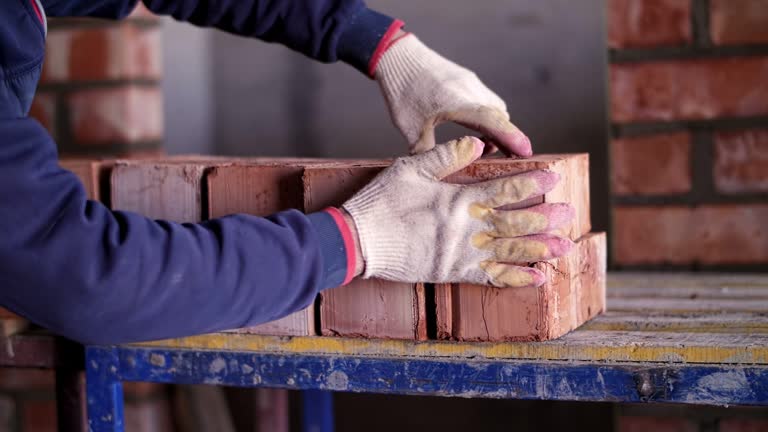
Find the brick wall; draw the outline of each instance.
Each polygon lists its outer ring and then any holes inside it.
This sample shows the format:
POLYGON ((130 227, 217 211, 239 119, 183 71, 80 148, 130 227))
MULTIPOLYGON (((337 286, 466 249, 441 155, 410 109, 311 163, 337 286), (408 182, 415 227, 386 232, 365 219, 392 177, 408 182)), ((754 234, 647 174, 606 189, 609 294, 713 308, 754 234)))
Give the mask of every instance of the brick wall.
POLYGON ((608 0, 608 43, 610 55, 611 179, 613 210, 612 251, 613 264, 618 267, 731 268, 759 268, 768 262, 768 74, 768 0, 608 0))
POLYGON ((37 96, 32 108, 32 114, 50 131, 63 155, 115 155, 126 156, 159 152, 163 133, 163 101, 159 81, 162 76, 160 22, 140 5, 129 19, 120 22, 89 19, 50 19, 45 62, 37 96))

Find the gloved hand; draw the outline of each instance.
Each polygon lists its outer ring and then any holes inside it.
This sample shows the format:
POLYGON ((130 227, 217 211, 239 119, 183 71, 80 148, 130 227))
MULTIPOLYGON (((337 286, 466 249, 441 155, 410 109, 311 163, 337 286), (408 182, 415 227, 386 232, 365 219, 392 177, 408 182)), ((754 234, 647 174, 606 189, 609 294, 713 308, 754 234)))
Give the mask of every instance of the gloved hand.
POLYGON ((434 128, 442 122, 451 121, 482 133, 487 141, 509 155, 532 156, 531 141, 515 126, 509 121, 506 104, 493 92, 484 85, 474 73, 444 58, 426 46, 415 35, 409 34, 394 41, 384 53, 375 68, 374 77, 380 85, 393 120, 409 143, 411 154, 424 152, 435 146, 434 128))
POLYGON ((471 185, 444 184, 441 179, 465 167, 482 155, 484 145, 478 138, 466 137, 440 146, 419 155, 400 158, 342 206, 353 220, 364 265, 364 276, 404 282, 463 282, 508 287, 538 286, 545 282, 544 275, 536 269, 515 264, 551 259, 566 254, 572 246, 571 240, 547 233, 566 226, 573 217, 573 209, 567 204, 542 204, 521 210, 501 210, 497 208, 546 193, 560 180, 555 172, 540 170, 471 185))

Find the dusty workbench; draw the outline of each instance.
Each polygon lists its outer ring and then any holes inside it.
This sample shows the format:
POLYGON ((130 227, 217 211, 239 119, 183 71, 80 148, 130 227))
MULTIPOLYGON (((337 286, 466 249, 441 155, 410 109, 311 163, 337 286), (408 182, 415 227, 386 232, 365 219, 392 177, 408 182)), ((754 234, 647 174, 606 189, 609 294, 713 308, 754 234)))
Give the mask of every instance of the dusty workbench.
POLYGON ((89 420, 93 431, 122 431, 122 402, 120 381, 141 381, 271 387, 307 390, 305 406, 305 430, 333 430, 330 391, 433 395, 458 397, 631 402, 663 402, 712 405, 768 405, 768 275, 744 275, 615 273, 608 278, 608 312, 556 341, 525 343, 464 343, 445 341, 409 341, 353 339, 322 337, 271 337, 241 334, 217 334, 123 346, 86 347, 86 361, 89 420))

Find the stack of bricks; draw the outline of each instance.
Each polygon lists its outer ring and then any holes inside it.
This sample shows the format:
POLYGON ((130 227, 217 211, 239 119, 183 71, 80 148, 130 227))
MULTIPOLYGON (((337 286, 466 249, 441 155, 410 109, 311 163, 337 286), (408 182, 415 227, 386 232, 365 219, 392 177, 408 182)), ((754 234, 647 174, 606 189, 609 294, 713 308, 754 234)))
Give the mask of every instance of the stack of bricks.
POLYGON ((59 147, 60 153, 69 156, 99 155, 124 157, 159 153, 163 133, 163 102, 160 88, 162 48, 159 20, 140 5, 128 19, 119 22, 93 19, 50 19, 43 73, 31 113, 49 131, 59 147))
POLYGON ((608 5, 608 43, 610 51, 610 106, 613 139, 611 143, 613 210, 612 263, 621 268, 764 268, 768 261, 768 76, 768 0, 609 0, 608 5))
POLYGON ((568 256, 545 262, 538 262, 533 265, 545 274, 547 280, 543 286, 535 288, 501 289, 492 287, 463 284, 439 284, 435 286, 436 334, 438 338, 474 341, 538 341, 554 339, 564 335, 605 310, 606 237, 604 233, 591 233, 589 182, 589 160, 586 154, 569 155, 541 155, 528 159, 514 160, 496 159, 482 161, 450 177, 446 181, 464 184, 478 182, 538 169, 547 169, 558 173, 561 179, 555 188, 543 196, 520 205, 527 206, 543 202, 568 202, 575 208, 575 216, 571 225, 562 230, 562 234, 575 242, 575 247, 568 256))
MULTIPOLYGON (((567 333, 605 309, 605 234, 590 233, 588 159, 586 154, 574 155, 547 155, 521 160, 498 159, 479 161, 445 181, 466 184, 538 169, 549 169, 559 173, 563 179, 552 192, 521 204, 527 206, 542 202, 570 202, 576 209, 575 222, 561 233, 577 242, 574 252, 564 258, 533 264, 547 275, 547 284, 538 288, 506 290, 489 287, 454 284, 397 283, 380 280, 354 280, 350 285, 323 292, 315 305, 274 322, 236 331, 243 333, 298 336, 333 336, 424 340, 429 338, 481 341, 517 340, 522 341, 554 339, 567 333)), ((379 160, 358 161, 266 159, 237 159, 182 157, 176 158, 119 161, 112 167, 110 194, 112 209, 135 211, 152 218, 184 222, 196 222, 235 213, 246 213, 261 216, 292 208, 312 212, 331 206, 340 206, 391 162, 379 160)))

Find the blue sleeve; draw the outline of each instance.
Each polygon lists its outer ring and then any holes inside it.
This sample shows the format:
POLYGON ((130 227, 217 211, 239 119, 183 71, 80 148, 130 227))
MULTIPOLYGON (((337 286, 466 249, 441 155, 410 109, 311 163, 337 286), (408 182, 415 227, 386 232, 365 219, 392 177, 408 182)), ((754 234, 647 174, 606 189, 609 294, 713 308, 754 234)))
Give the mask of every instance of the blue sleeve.
POLYGON ((113 212, 98 203, 86 200, 85 192, 75 175, 58 167, 56 149, 46 131, 34 119, 0 119, 0 305, 60 334, 85 343, 117 343, 175 337, 248 326, 274 319, 309 306, 319 290, 341 285, 347 270, 345 250, 339 229, 326 212, 306 216, 297 211, 282 212, 268 218, 237 215, 198 224, 181 224, 151 220, 130 212, 113 212))
MULTIPOLYGON (((143 0, 148 9, 159 15, 169 15, 176 19, 204 27, 213 27, 235 34, 283 44, 312 58, 326 62, 333 62, 340 59, 365 72, 378 43, 392 24, 394 19, 367 8, 362 0, 143 0)), ((139 0, 42 0, 46 12, 52 16, 87 16, 107 18, 122 18, 134 9, 139 0)))

